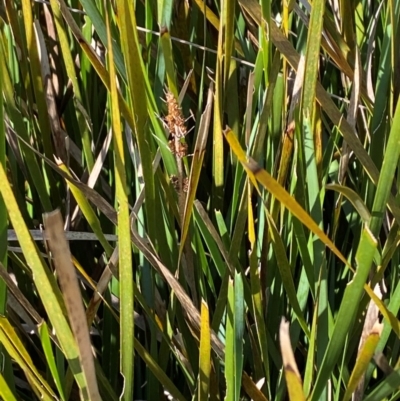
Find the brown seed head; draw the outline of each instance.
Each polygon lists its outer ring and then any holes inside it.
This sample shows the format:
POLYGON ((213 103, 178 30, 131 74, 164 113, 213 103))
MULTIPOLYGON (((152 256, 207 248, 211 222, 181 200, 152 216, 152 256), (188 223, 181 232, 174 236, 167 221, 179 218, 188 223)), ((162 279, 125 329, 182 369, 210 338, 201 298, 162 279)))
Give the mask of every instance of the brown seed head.
POLYGON ((187 129, 185 124, 185 120, 183 116, 182 111, 174 95, 168 90, 166 92, 166 101, 168 109, 168 114, 165 118, 166 123, 169 131, 172 136, 179 138, 183 138, 187 133, 187 129))

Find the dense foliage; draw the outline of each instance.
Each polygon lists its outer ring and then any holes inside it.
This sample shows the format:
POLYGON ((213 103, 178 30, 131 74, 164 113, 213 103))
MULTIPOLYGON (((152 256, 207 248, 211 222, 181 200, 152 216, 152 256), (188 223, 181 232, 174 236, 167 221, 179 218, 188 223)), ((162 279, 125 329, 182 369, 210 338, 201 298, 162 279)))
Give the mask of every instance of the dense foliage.
POLYGON ((4 1, 0 5, 0 332, 0 398, 6 400, 164 400, 369 400, 398 399, 400 382, 398 366, 400 325, 397 316, 400 306, 399 197, 400 107, 397 103, 400 89, 399 1, 360 1, 182 0, 92 0, 4 1))

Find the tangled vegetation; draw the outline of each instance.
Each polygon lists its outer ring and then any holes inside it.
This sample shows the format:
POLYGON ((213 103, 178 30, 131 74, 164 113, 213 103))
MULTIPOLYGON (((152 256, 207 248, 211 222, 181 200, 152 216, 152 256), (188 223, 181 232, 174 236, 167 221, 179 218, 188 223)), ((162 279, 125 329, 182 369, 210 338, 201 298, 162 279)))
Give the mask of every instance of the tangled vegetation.
POLYGON ((136 0, 2 0, 0 12, 0 400, 20 400, 250 400, 393 400, 399 398, 400 308, 399 196, 400 108, 399 1, 249 0, 136 0))

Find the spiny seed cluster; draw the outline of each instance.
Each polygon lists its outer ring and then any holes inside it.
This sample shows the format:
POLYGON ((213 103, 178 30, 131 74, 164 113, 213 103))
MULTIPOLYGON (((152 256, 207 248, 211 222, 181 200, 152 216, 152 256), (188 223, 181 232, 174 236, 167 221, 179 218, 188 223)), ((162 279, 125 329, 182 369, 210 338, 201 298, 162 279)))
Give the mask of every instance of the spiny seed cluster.
MULTIPOLYGON (((176 175, 172 175, 170 178, 170 181, 175 190, 179 192, 180 190, 180 186, 179 179, 176 175)), ((189 186, 189 181, 187 177, 184 177, 182 181, 182 191, 187 194, 189 186)))
POLYGON ((166 92, 166 101, 168 109, 168 114, 165 118, 166 123, 171 136, 180 139, 185 137, 187 133, 187 129, 185 124, 185 120, 183 116, 182 111, 174 95, 168 90, 166 92))
POLYGON ((171 176, 170 179, 172 185, 178 193, 186 193, 188 190, 188 179, 185 175, 182 168, 182 158, 186 156, 188 148, 183 139, 187 134, 187 129, 182 111, 174 95, 167 89, 165 93, 168 112, 167 116, 165 118, 165 122, 169 132, 170 136, 168 143, 169 148, 172 154, 175 155, 177 161, 179 176, 171 176))
POLYGON ((178 158, 182 158, 186 156, 188 147, 186 143, 183 143, 174 139, 172 139, 168 141, 168 145, 172 154, 176 155, 178 158))

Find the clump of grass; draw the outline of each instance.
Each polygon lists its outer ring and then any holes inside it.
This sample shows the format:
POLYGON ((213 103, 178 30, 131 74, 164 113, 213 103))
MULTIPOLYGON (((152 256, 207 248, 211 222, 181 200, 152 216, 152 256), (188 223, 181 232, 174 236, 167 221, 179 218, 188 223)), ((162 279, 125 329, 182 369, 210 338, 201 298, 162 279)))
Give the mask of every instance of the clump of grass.
POLYGON ((260 2, 249 0, 213 2, 142 2, 87 0, 32 2, 24 0, 1 5, 0 68, 0 196, 0 398, 7 400, 54 399, 69 400, 166 399, 183 400, 381 400, 398 399, 398 352, 400 289, 398 277, 399 253, 398 169, 400 134, 397 34, 400 8, 392 3, 357 2, 260 2))

